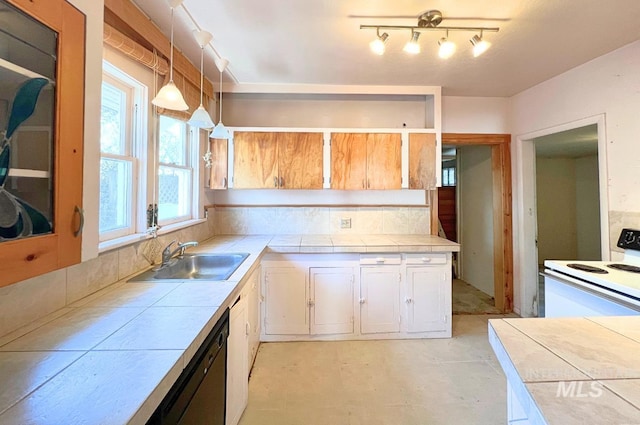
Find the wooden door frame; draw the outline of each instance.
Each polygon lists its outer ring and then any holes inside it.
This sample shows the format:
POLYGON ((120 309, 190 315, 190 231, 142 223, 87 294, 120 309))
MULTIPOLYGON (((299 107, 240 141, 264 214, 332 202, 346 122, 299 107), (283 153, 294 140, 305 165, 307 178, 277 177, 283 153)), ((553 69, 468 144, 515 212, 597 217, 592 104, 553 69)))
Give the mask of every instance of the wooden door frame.
MULTIPOLYGON (((501 311, 507 313, 513 311, 513 238, 512 205, 511 152, 511 134, 476 134, 442 133, 442 145, 467 146, 491 146, 492 187, 493 191, 493 210, 502 212, 493 215, 494 275, 495 307, 501 311)), ((431 234, 438 235, 438 200, 437 189, 430 192, 431 228, 431 234)))

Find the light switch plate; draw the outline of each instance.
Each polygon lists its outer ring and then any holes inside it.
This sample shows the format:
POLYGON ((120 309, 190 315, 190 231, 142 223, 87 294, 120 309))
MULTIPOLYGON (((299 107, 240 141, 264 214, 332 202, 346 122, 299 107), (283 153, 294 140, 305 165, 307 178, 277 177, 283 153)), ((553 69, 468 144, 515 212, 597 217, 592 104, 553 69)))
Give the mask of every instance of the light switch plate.
POLYGON ((351 218, 341 218, 340 227, 343 229, 350 229, 351 227, 351 218))

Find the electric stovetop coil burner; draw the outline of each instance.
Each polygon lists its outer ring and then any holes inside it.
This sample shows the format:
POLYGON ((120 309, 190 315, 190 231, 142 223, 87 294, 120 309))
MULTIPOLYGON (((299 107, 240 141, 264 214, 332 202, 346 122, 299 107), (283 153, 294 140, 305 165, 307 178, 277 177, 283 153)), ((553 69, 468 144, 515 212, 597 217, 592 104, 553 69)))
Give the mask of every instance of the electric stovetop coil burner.
POLYGON ((606 270, 601 268, 579 263, 571 263, 567 264, 568 267, 587 272, 601 274, 606 274, 609 272, 606 270))
POLYGON ((613 263, 615 264, 611 264, 607 265, 607 267, 628 272, 636 273, 640 273, 640 267, 633 265, 621 263, 613 263))

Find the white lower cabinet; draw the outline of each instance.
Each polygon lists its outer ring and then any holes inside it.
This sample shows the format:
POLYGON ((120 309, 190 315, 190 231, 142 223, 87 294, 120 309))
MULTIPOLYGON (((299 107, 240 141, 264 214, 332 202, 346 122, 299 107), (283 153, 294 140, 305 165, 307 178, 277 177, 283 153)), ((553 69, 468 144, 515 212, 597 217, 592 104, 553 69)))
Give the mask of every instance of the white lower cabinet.
POLYGON ((307 282, 306 270, 296 267, 263 267, 264 279, 264 333, 268 335, 293 335, 309 333, 309 314, 307 282))
POLYGON ((354 330, 354 273, 352 268, 316 267, 310 269, 310 333, 315 335, 336 334, 352 334, 354 330))
POLYGON ((230 309, 227 361, 227 386, 226 417, 226 425, 237 425, 247 404, 248 398, 248 363, 249 343, 247 327, 248 320, 247 299, 241 295, 239 301, 230 309))
POLYGON ((437 253, 343 254, 271 254, 262 262, 262 341, 353 339, 433 338, 446 338, 451 336, 451 253, 437 253))
POLYGON ((380 266, 362 267, 360 285, 360 329, 362 334, 379 333, 396 333, 400 331, 400 285, 401 279, 400 266, 380 266))
POLYGON ((406 332, 415 332, 446 331, 450 317, 450 311, 451 301, 447 302, 447 294, 450 290, 450 284, 446 278, 446 267, 428 266, 406 267, 406 289, 404 301, 406 306, 406 332))

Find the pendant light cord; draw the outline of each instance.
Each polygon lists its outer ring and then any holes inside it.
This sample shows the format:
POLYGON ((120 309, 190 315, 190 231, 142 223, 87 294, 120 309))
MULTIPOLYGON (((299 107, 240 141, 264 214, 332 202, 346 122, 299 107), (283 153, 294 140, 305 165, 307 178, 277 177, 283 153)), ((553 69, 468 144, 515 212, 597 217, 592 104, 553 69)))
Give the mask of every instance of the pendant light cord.
POLYGON ((201 76, 200 81, 200 104, 202 107, 203 103, 203 59, 204 45, 202 45, 201 48, 201 56, 200 71, 201 76))
POLYGON ((174 13, 174 9, 175 8, 171 7, 171 27, 170 54, 170 82, 173 82, 173 60, 174 40, 173 25, 174 13))
POLYGON ((221 117, 222 115, 222 96, 223 98, 222 91, 222 78, 224 70, 220 71, 220 104, 219 109, 220 107, 219 116, 219 123, 223 122, 222 121, 221 117))

